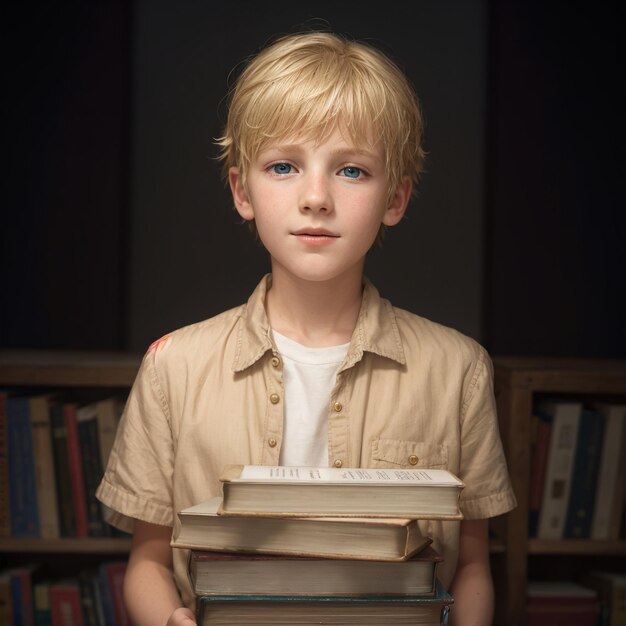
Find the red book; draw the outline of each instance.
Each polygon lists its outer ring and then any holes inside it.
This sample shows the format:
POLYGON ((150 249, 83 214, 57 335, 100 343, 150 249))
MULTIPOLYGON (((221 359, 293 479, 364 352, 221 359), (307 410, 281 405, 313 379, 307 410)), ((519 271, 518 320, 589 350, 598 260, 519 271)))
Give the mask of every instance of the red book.
POLYGON ((597 626, 599 615, 599 606, 597 592, 572 582, 564 581, 554 582, 529 582, 527 588, 527 617, 526 626, 597 626))
POLYGON ((50 586, 49 598, 52 626, 84 626, 84 622, 81 604, 80 589, 78 581, 74 580, 68 580, 55 583, 50 586))
POLYGON ((63 403, 63 416, 67 434, 68 451, 70 471, 70 479, 73 505, 75 517, 76 529, 76 537, 88 537, 88 521, 86 495, 84 480, 82 458, 77 419, 77 405, 74 403, 63 403))
POLYGON ((532 461, 531 475, 529 489, 529 500, 528 504, 529 520, 529 537, 536 537, 543 494, 550 439, 551 423, 549 417, 542 415, 537 415, 537 427, 534 454, 532 461))
POLYGON ((127 561, 107 561, 100 564, 99 569, 102 585, 105 607, 105 613, 114 618, 116 626, 130 626, 130 621, 127 614, 123 598, 123 583, 127 565, 127 561))

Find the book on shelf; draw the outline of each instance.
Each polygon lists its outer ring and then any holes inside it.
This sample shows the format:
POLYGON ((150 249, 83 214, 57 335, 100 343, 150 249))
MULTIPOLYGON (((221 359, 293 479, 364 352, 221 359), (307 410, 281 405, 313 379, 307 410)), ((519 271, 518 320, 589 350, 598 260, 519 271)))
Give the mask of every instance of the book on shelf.
POLYGON ((97 401, 77 407, 76 418, 78 430, 78 436, 80 448, 87 520, 88 535, 92 537, 110 536, 109 525, 104 522, 102 507, 95 494, 104 472, 101 460, 101 454, 98 423, 99 417, 97 401))
POLYGON ((544 539, 562 539, 564 530, 571 485, 572 474, 579 422, 582 409, 582 403, 564 400, 546 400, 537 406, 536 411, 544 414, 551 422, 551 432, 543 493, 537 532, 537 537, 544 539))
POLYGON ((406 561, 385 561, 324 558, 261 554, 233 553, 191 550, 189 554, 188 567, 189 580, 196 595, 267 595, 283 596, 312 595, 323 596, 404 595, 433 595, 437 570, 442 557, 429 545, 406 561))
POLYGON ((597 403, 594 407, 603 417, 605 421, 605 434, 601 451, 596 494, 594 504, 591 528, 591 539, 619 539, 620 529, 624 507, 626 463, 626 404, 597 403))
POLYGON ((76 537, 76 522, 73 502, 71 472, 67 429, 63 413, 63 406, 61 402, 53 402, 50 407, 51 431, 53 455, 55 470, 57 493, 57 506, 59 515, 60 533, 62 537, 76 537))
POLYGON ((577 583, 566 581, 531 581, 527 583, 526 598, 527 626, 597 626, 599 611, 598 601, 596 592, 577 583))
POLYGON ((8 444, 6 409, 6 404, 8 393, 6 390, 0 389, 0 537, 8 537, 11 533, 10 508, 9 501, 9 477, 8 444))
POLYGON ((533 417, 535 425, 535 430, 533 451, 531 463, 531 472, 529 484, 528 515, 529 513, 529 537, 535 537, 537 533, 545 480, 545 474, 548 456, 551 427, 551 420, 544 414, 535 414, 533 417))
POLYGON ((403 624, 414 624, 424 626, 444 626, 448 624, 448 615, 454 600, 442 586, 437 584, 433 596, 368 596, 364 597, 312 596, 201 596, 197 602, 197 626, 256 625, 298 625, 315 624, 373 626, 403 624))
POLYGON ((68 458, 69 462, 71 494, 75 525, 75 536, 81 538, 89 537, 89 530, 87 504, 82 455, 78 423, 78 404, 74 402, 63 402, 62 407, 62 412, 67 435, 68 458))
POLYGON ((403 469, 327 468, 241 465, 226 465, 220 477, 222 483, 223 501, 219 514, 231 515, 318 516, 403 517, 457 520, 462 519, 459 502, 463 481, 444 469, 403 469))
POLYGON ((40 532, 36 485, 35 467, 33 453, 33 442, 30 418, 30 404, 28 396, 17 396, 9 395, 6 400, 7 439, 8 447, 9 505, 11 528, 11 537, 38 537, 40 532))
POLYGON ((42 580, 33 584, 32 592, 34 616, 34 622, 35 626, 52 626, 52 619, 50 603, 50 592, 51 580, 42 580))
POLYGON ((73 578, 56 581, 51 584, 49 588, 49 597, 52 626, 86 626, 82 611, 80 585, 77 579, 73 578))
POLYGON ((603 571, 597 570, 585 574, 581 579, 581 585, 597 591, 600 608, 600 626, 622 626, 626 625, 626 572, 621 572, 603 571))
POLYGON ((9 600, 10 606, 9 611, 12 617, 12 623, 21 626, 34 626, 34 620, 33 587, 40 580, 41 572, 41 564, 35 562, 8 568, 2 572, 8 577, 10 594, 9 600))
POLYGON ((127 567, 127 561, 120 561, 114 560, 100 563, 98 568, 101 596, 101 600, 106 626, 130 626, 130 621, 125 606, 123 598, 123 582, 127 567))
POLYGON ((590 534, 598 474, 600 456, 604 433, 604 422, 601 414, 592 410, 583 408, 580 416, 579 427, 572 471, 571 486, 563 534, 563 538, 589 538, 590 534))
POLYGON ((60 531, 57 490, 57 484, 52 444, 50 407, 55 398, 47 393, 29 397, 29 403, 32 437, 36 492, 39 520, 39 537, 46 539, 52 539, 60 537, 60 531))
POLYGON ((172 547, 189 549, 276 554, 290 554, 296 556, 314 556, 330 558, 375 559, 384 560, 405 560, 430 544, 432 540, 421 533, 416 520, 407 518, 297 517, 226 516, 217 514, 223 499, 218 496, 194 506, 184 509, 178 513, 180 525, 175 528, 171 543, 172 547))
POLYGON ((0 570, 0 624, 13 625, 12 595, 11 582, 11 577, 9 572, 5 570, 0 570))

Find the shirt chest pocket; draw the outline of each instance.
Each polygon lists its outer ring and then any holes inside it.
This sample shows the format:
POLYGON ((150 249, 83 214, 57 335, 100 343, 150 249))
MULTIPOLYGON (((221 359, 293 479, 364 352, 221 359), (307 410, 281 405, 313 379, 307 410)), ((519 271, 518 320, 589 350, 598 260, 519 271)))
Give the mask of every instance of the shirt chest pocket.
POLYGON ((418 442, 395 439, 386 439, 382 438, 372 441, 371 458, 371 467, 388 468, 400 467, 405 468, 447 468, 448 460, 448 451, 446 445, 424 442, 418 442))

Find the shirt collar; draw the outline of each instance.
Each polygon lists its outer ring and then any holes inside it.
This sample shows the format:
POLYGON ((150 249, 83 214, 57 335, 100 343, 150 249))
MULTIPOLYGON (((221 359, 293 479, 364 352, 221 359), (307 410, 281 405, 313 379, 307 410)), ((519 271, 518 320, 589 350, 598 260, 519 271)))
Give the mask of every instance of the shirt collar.
MULTIPOLYGON (((402 365, 406 363, 403 347, 393 308, 388 301, 380 297, 379 293, 370 281, 364 277, 362 303, 345 361, 339 371, 345 370, 361 360, 365 352, 370 352, 395 361, 402 365)), ((241 372, 255 363, 269 350, 275 349, 271 339, 270 327, 265 308, 265 297, 271 285, 271 274, 266 274, 252 293, 246 304, 241 310, 237 339, 237 346, 232 368, 236 372, 241 372)))

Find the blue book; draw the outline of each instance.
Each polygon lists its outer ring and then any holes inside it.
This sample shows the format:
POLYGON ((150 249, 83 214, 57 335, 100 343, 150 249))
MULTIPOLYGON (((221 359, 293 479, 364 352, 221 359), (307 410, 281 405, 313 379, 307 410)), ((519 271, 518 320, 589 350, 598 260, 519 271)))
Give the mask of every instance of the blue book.
POLYGON ((39 537, 40 533, 35 470, 29 403, 29 397, 13 397, 9 396, 6 400, 6 416, 8 451, 9 499, 11 537, 39 537))
POLYGON ((256 623, 279 624, 350 624, 364 626, 371 624, 417 624, 431 626, 447 626, 449 613, 454 600, 444 587, 437 581, 434 595, 424 596, 275 596, 197 596, 197 626, 212 626, 218 624, 256 623))
POLYGON ((593 410, 583 409, 581 414, 572 475, 571 488, 564 529, 564 538, 589 538, 591 531, 598 473, 604 433, 604 420, 602 415, 593 410))

